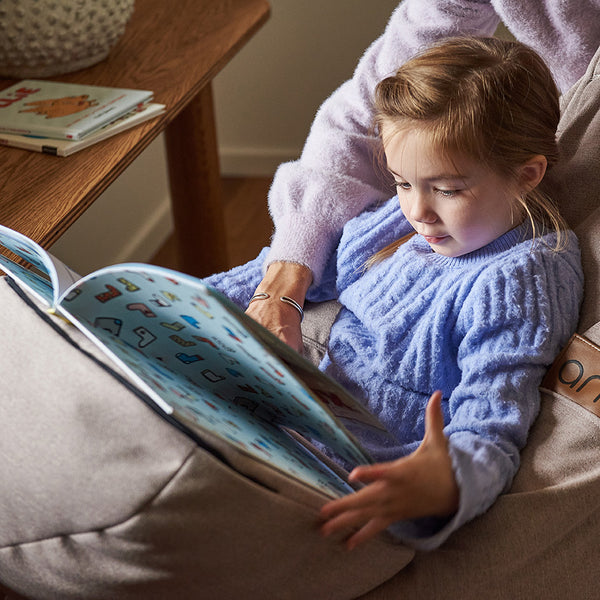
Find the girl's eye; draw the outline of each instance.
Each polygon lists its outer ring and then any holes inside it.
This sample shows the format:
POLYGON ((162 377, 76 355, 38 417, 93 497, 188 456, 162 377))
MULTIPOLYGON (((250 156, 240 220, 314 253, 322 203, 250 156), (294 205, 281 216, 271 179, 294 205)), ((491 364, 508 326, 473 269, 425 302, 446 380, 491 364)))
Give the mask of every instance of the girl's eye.
POLYGON ((406 182, 400 182, 396 181, 395 184, 398 189, 406 190, 410 190, 412 188, 411 187, 410 183, 406 182))
POLYGON ((452 197, 456 195, 459 191, 460 190, 458 190, 436 189, 438 190, 436 190, 441 196, 448 197, 452 197))

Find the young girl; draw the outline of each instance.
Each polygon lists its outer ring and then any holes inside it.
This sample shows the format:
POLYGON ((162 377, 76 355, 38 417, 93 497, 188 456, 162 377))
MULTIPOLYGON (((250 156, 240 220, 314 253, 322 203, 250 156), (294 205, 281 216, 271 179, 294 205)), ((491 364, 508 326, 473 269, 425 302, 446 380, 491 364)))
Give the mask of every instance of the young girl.
MULTIPOLYGON (((357 427, 351 429, 379 464, 354 468, 349 479, 366 484, 358 492, 326 504, 322 510, 324 534, 349 529, 348 547, 355 547, 387 527, 401 541, 422 549, 435 548, 462 524, 488 509, 500 493, 507 490, 519 465, 519 454, 539 407, 538 387, 544 372, 576 327, 583 283, 577 242, 548 198, 538 191, 538 184, 557 159, 555 134, 559 116, 558 93, 547 68, 535 52, 519 43, 487 38, 457 38, 434 46, 403 65, 396 74, 379 83, 376 93, 376 125, 398 196, 361 214, 345 226, 336 254, 319 285, 309 289, 308 300, 316 301, 337 298, 342 308, 331 330, 327 354, 319 366, 365 402, 394 435, 394 439, 372 437, 357 427)), ((251 296, 262 278, 265 250, 255 261, 206 280, 243 306, 275 296, 275 291, 260 288, 251 296)), ((286 309, 301 315, 301 309, 286 297, 286 309)))

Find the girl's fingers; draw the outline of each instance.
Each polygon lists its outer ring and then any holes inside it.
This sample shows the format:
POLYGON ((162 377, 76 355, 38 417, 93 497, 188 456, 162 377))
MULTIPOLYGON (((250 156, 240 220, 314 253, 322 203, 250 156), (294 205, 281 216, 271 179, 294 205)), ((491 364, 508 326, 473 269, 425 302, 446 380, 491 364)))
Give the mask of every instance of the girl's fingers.
POLYGON ((352 530, 356 530, 350 536, 346 542, 346 546, 350 550, 374 537, 387 528, 394 521, 385 518, 372 515, 365 511, 346 511, 322 525, 321 531, 324 536, 328 536, 338 532, 352 530))
POLYGON ((378 463, 374 465, 365 465, 354 468, 348 477, 349 481, 357 482, 358 481, 366 483, 371 482, 384 477, 393 463, 378 463))
POLYGON ((425 444, 430 443, 437 444, 441 443, 445 446, 446 440, 444 433, 444 419, 441 406, 442 394, 439 390, 432 394, 428 402, 425 413, 425 434, 423 442, 425 444))
POLYGON ((321 527, 321 532, 324 536, 328 536, 337 532, 350 529, 355 529, 363 525, 366 519, 361 511, 346 511, 326 521, 321 527))
POLYGON ((346 547, 350 550, 352 550, 359 545, 373 538, 386 529, 391 523, 385 520, 379 519, 371 519, 358 531, 349 538, 346 543, 346 547))
POLYGON ((372 484, 363 488, 360 490, 342 498, 329 502, 322 507, 320 513, 322 518, 329 519, 343 512, 353 510, 363 509, 378 501, 381 492, 380 487, 372 484))

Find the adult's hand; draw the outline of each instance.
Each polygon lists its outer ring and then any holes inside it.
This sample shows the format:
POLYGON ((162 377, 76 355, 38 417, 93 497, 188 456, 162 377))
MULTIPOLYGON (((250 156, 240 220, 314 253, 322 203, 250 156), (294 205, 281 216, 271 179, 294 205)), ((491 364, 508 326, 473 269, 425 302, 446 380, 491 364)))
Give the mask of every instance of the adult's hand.
POLYGON ((312 274, 309 268, 296 263, 280 262, 270 264, 263 279, 257 288, 255 294, 266 293, 270 297, 258 299, 250 303, 247 309, 246 314, 268 329, 279 338, 297 351, 302 353, 301 316, 298 310, 289 304, 280 300, 281 296, 286 296, 296 301, 299 305, 303 306, 307 290, 312 281, 312 274))

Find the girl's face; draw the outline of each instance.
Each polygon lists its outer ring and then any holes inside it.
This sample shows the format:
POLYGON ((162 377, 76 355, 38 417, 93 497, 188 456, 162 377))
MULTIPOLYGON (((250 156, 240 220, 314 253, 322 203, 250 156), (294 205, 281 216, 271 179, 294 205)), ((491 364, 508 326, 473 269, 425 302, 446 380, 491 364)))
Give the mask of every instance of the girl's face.
POLYGON ((436 253, 451 257, 461 256, 483 247, 513 228, 523 220, 514 198, 514 186, 503 177, 482 166, 474 160, 460 155, 445 158, 434 147, 427 132, 417 128, 397 130, 391 126, 383 127, 383 142, 389 170, 394 177, 402 211, 417 233, 421 235, 436 253))

